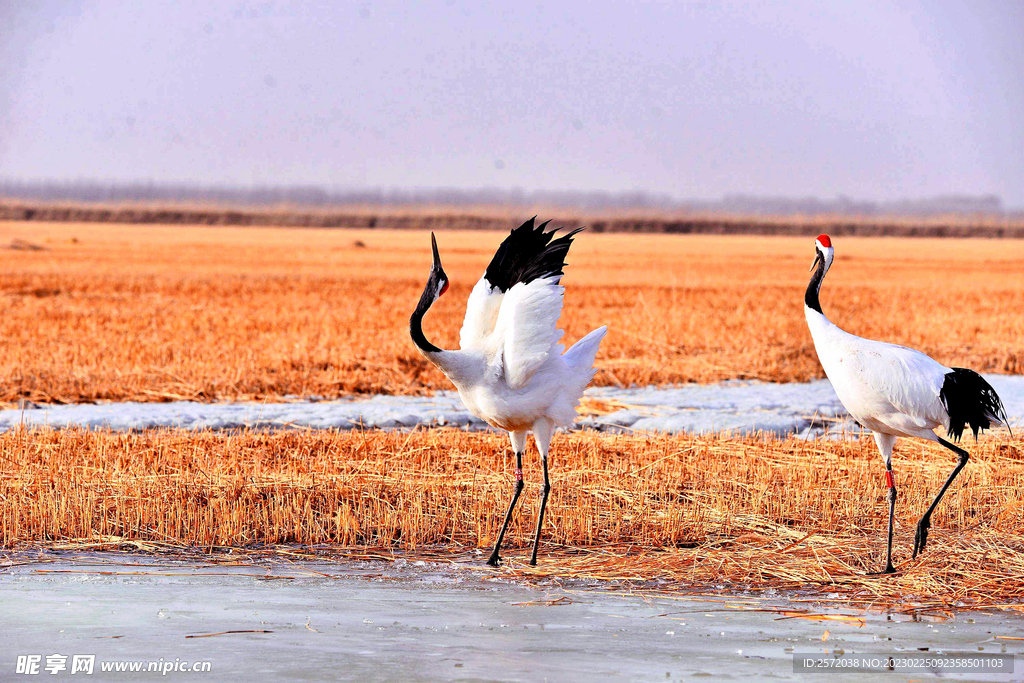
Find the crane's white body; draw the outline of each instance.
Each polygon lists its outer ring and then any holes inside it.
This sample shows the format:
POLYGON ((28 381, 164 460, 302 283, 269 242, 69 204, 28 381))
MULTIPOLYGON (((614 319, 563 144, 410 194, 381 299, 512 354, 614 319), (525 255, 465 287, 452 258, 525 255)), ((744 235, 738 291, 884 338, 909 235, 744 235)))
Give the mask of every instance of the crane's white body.
POLYGON ((820 362, 838 397, 851 416, 866 428, 883 435, 914 437, 936 440, 935 428, 948 426, 948 416, 940 398, 944 377, 952 370, 918 351, 897 345, 862 338, 844 331, 827 319, 825 315, 805 305, 805 315, 820 362))
POLYGON ((823 313, 818 296, 822 281, 833 261, 834 251, 829 236, 820 234, 815 243, 816 257, 811 269, 814 273, 805 294, 805 315, 818 357, 838 397, 851 416, 872 432, 886 466, 889 507, 886 565, 881 574, 893 574, 892 552, 895 520, 896 488, 891 458, 897 437, 916 437, 938 442, 959 455, 959 462, 917 525, 912 559, 925 549, 932 513, 958 474, 967 463, 970 454, 935 434, 934 430, 942 425, 954 441, 959 441, 965 426, 969 425, 976 437, 979 430, 989 428, 993 422, 1006 422, 1005 408, 992 387, 979 375, 971 370, 947 367, 918 351, 897 345, 865 339, 846 332, 829 321, 823 313))
POLYGON ((441 265, 436 242, 432 234, 433 265, 427 285, 410 319, 410 333, 415 346, 452 381, 468 411, 491 426, 508 431, 516 459, 516 486, 488 563, 497 567, 502 541, 523 486, 522 462, 529 432, 533 432, 542 462, 544 482, 530 564, 535 565, 550 485, 547 458, 554 429, 571 425, 584 389, 594 375, 593 363, 606 327, 595 329, 566 351, 559 342, 564 333, 556 327, 563 305, 564 289, 559 283, 572 238, 578 229, 555 239, 555 231, 545 232, 546 222, 538 226, 534 216, 517 228, 502 242, 469 298, 458 350, 448 352, 433 345, 423 335, 421 320, 432 304, 448 289, 448 281, 441 265))
MULTIPOLYGON (((432 359, 456 387, 468 411, 490 425, 514 433, 534 430, 539 444, 543 434, 549 439, 554 427, 571 425, 576 415, 576 408, 586 386, 594 375, 593 362, 607 327, 596 328, 566 351, 559 342, 564 333, 556 327, 562 308, 564 289, 553 276, 515 285, 503 293, 482 277, 469 297, 465 319, 460 334, 460 349, 432 354, 432 359)), ((545 442, 540 450, 546 456, 547 446, 545 442)))

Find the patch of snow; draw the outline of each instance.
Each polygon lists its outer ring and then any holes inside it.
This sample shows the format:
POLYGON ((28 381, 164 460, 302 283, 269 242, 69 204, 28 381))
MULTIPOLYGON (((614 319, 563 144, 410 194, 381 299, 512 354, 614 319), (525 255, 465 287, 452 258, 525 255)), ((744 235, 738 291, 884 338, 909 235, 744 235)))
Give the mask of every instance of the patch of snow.
MULTIPOLYGON (((127 431, 157 428, 213 429, 272 428, 352 429, 356 428, 407 429, 419 426, 451 426, 469 429, 487 429, 486 425, 466 412, 456 392, 442 391, 430 397, 392 396, 381 395, 333 401, 298 401, 283 403, 204 403, 190 402, 51 405, 22 409, 0 410, 0 432, 23 424, 127 431)), ((585 396, 618 409, 602 415, 583 415, 577 422, 578 427, 610 432, 719 433, 748 434, 759 432, 815 438, 840 438, 861 431, 843 409, 827 380, 782 384, 749 381, 730 381, 717 384, 634 388, 590 388, 585 396)), ((985 376, 1003 399, 1013 426, 1024 416, 1024 376, 989 375, 985 376)))
POLYGON ((782 435, 795 433, 815 427, 822 428, 829 422, 847 416, 827 380, 814 382, 781 384, 745 381, 733 381, 710 385, 686 385, 666 388, 652 387, 633 389, 597 388, 588 390, 587 396, 627 404, 629 408, 601 416, 585 416, 577 424, 593 428, 616 431, 634 430, 673 433, 681 432, 701 434, 725 432, 740 434, 767 432, 782 435))
POLYGON ((124 402, 120 403, 51 405, 22 410, 12 409, 0 411, 0 430, 8 430, 21 424, 66 427, 76 426, 123 431, 159 428, 211 429, 216 430, 245 428, 285 428, 342 429, 365 428, 398 429, 426 425, 470 426, 481 428, 487 426, 469 415, 455 392, 440 392, 434 397, 391 396, 381 395, 337 401, 299 401, 284 403, 205 403, 186 401, 159 403, 124 402))

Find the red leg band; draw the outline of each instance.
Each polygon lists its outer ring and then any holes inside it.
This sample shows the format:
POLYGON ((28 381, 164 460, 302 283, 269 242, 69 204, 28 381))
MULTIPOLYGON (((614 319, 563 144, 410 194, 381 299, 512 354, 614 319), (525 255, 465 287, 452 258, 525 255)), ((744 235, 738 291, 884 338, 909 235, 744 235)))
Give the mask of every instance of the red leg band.
POLYGON ((515 476, 515 482, 519 482, 523 481, 523 477, 522 470, 521 468, 515 468, 514 472, 515 476))
POLYGON ((886 478, 887 484, 889 488, 895 488, 894 477, 892 471, 886 469, 886 478))

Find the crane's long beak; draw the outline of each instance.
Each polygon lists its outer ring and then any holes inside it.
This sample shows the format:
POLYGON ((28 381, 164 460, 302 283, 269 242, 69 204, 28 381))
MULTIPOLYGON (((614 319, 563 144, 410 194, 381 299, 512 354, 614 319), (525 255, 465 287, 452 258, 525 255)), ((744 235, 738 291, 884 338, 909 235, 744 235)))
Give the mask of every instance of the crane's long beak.
MULTIPOLYGON (((821 252, 816 250, 816 257, 809 270, 809 272, 813 271, 817 267, 818 263, 822 260, 821 252)), ((435 253, 436 255, 436 248, 435 253)))
POLYGON ((435 237, 433 232, 431 232, 432 252, 433 257, 433 261, 432 268, 435 270, 441 270, 441 262, 435 237))

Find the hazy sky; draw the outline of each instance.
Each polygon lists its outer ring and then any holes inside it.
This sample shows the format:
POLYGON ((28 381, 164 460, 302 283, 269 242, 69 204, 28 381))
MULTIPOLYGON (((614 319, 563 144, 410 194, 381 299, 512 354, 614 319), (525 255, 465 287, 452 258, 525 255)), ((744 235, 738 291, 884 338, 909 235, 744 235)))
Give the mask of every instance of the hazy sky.
POLYGON ((1024 3, 1019 0, 952 2, 554 2, 489 5, 473 2, 341 2, 315 6, 309 3, 16 1, 0 0, 0 177, 30 179, 161 180, 232 184, 317 184, 338 188, 391 187, 520 187, 530 190, 644 190, 688 198, 715 198, 729 192, 885 199, 952 193, 999 193, 1009 207, 1024 207, 1024 3))

